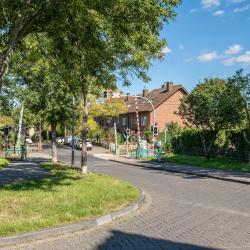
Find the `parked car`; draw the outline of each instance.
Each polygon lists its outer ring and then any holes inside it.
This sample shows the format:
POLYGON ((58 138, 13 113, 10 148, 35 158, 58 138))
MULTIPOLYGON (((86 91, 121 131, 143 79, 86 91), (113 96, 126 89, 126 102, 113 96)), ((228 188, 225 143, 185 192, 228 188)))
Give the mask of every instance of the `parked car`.
POLYGON ((64 139, 64 143, 65 145, 69 145, 72 139, 72 136, 66 136, 64 139))
POLYGON ((57 143, 64 143, 64 138, 62 137, 58 137, 56 140, 57 143))
MULTIPOLYGON (((81 139, 80 138, 75 136, 74 139, 74 144, 75 148, 77 146, 77 142, 81 139)), ((73 141, 71 137, 71 139, 69 143, 70 146, 72 146, 73 141)))
MULTIPOLYGON (((91 140, 87 139, 86 144, 87 144, 86 147, 87 145, 87 150, 92 150, 92 144, 91 140)), ((80 140, 77 142, 77 146, 75 146, 79 149, 82 149, 82 140, 80 140)))
POLYGON ((30 138, 26 138, 25 141, 27 144, 32 144, 33 143, 31 139, 30 138))

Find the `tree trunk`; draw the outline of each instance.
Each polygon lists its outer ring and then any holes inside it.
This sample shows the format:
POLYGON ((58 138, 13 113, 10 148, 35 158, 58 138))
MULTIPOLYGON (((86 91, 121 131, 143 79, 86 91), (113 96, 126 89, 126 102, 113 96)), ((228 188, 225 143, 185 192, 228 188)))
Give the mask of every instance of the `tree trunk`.
POLYGON ((82 131, 81 135, 82 139, 82 143, 81 160, 81 172, 82 174, 86 174, 87 172, 87 141, 86 143, 88 132, 88 123, 87 125, 88 119, 88 96, 84 96, 83 112, 82 127, 82 131))
POLYGON ((56 138, 56 123, 51 123, 51 127, 52 139, 52 162, 57 162, 57 153, 56 138))
POLYGON ((64 138, 66 138, 67 134, 67 128, 65 124, 64 126, 64 138))

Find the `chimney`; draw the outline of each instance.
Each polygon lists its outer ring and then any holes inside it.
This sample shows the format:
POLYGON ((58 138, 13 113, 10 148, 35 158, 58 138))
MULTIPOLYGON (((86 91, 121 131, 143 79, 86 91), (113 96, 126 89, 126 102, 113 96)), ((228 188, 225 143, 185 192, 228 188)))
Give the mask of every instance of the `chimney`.
POLYGON ((166 82, 165 85, 165 87, 167 91, 171 91, 173 88, 173 82, 166 82))
POLYGON ((143 95, 143 97, 147 97, 149 92, 147 89, 143 89, 142 97, 143 95))

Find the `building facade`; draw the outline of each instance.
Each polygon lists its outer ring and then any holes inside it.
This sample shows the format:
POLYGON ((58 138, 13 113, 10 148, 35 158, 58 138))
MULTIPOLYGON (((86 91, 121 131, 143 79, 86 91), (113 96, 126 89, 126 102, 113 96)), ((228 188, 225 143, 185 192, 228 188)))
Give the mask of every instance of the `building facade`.
POLYGON ((118 118, 108 120, 104 118, 99 118, 99 124, 103 127, 107 128, 109 127, 113 127, 114 122, 116 122, 117 130, 123 134, 128 127, 132 133, 136 134, 138 131, 138 125, 137 123, 136 108, 138 112, 140 131, 141 135, 143 135, 146 129, 153 125, 154 121, 154 111, 155 109, 155 115, 157 126, 159 131, 164 131, 166 124, 172 122, 176 122, 179 126, 183 126, 182 120, 178 113, 181 98, 188 94, 187 90, 181 85, 175 85, 171 82, 167 82, 160 88, 149 91, 145 89, 143 90, 142 95, 138 95, 137 100, 137 108, 136 105, 136 101, 134 96, 128 96, 126 103, 128 108, 128 112, 119 116, 118 118), (143 98, 147 98, 154 105, 154 110, 151 104, 143 98))

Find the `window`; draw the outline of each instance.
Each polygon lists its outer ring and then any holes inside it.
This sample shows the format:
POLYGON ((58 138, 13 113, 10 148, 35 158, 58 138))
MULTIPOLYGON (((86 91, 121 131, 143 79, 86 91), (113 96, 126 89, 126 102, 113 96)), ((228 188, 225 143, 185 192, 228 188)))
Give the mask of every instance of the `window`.
POLYGON ((141 126, 146 126, 147 118, 146 116, 142 116, 141 119, 141 126))
POLYGON ((135 115, 131 115, 131 124, 136 124, 136 116, 135 115))
POLYGON ((127 121, 126 117, 122 117, 122 124, 123 126, 127 125, 127 121))

